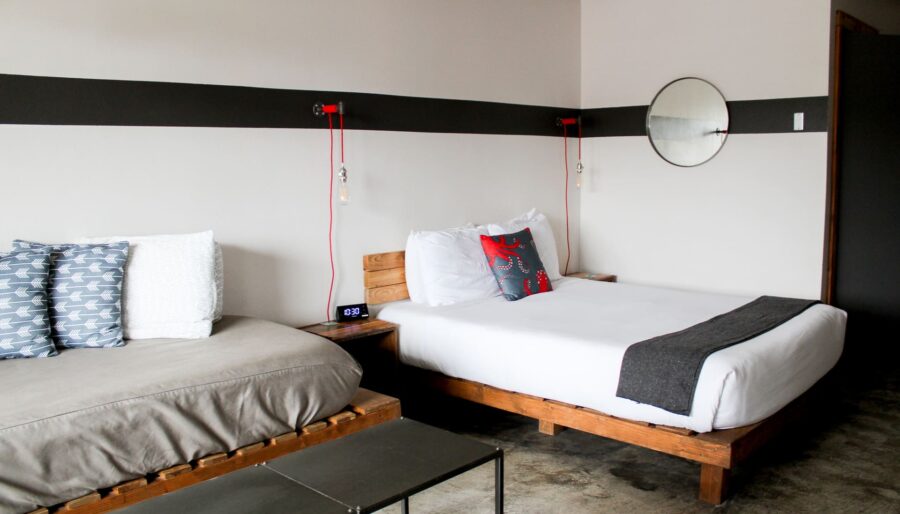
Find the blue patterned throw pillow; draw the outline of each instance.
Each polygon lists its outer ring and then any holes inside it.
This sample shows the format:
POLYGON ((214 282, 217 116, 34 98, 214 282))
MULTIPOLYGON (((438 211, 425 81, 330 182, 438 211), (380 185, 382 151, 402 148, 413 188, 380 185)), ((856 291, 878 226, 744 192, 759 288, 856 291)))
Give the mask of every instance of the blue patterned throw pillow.
POLYGON ((0 359, 53 356, 58 353, 50 337, 47 290, 51 257, 49 249, 27 249, 14 251, 5 255, 0 255, 0 359))
POLYGON ((49 298, 53 340, 59 348, 106 348, 124 345, 121 312, 121 300, 124 271, 128 253, 128 242, 105 244, 66 244, 52 245, 16 240, 13 244, 15 248, 46 248, 52 250, 51 258, 49 298))
POLYGON ((527 226, 524 230, 515 233, 491 236, 481 235, 481 243, 490 267, 499 285, 504 297, 511 302, 534 294, 552 291, 552 287, 549 277, 539 255, 530 230, 527 226))

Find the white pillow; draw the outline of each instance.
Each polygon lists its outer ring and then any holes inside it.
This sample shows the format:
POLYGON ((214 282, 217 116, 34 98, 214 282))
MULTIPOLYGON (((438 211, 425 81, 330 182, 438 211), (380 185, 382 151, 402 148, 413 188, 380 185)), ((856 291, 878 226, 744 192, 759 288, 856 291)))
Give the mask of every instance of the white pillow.
POLYGON ((129 339, 172 338, 201 338, 210 336, 217 305, 216 270, 216 250, 212 231, 193 234, 121 237, 100 237, 86 238, 84 242, 99 243, 111 241, 128 241, 130 246, 125 273, 123 296, 123 314, 124 336, 129 339))
POLYGON ((428 304, 426 281, 423 271, 423 266, 420 255, 420 249, 425 239, 438 232, 444 232, 466 230, 474 228, 473 223, 469 223, 463 226, 437 231, 420 231, 412 230, 408 237, 405 252, 405 275, 407 288, 410 300, 415 303, 419 303, 428 304))
POLYGON ((547 217, 535 209, 531 210, 504 223, 487 225, 488 235, 497 235, 513 233, 523 230, 526 226, 530 228, 540 258, 551 280, 556 280, 562 277, 560 267, 555 238, 547 217))
POLYGON ((224 301, 224 261, 222 249, 218 242, 215 242, 215 281, 216 293, 214 315, 213 321, 215 322, 219 321, 223 317, 224 301))
POLYGON ((408 238, 406 267, 407 271, 407 287, 410 291, 410 299, 415 302, 426 303, 431 306, 450 305, 457 303, 501 295, 501 293, 493 274, 488 266, 480 240, 480 235, 488 235, 485 227, 461 227, 459 228, 436 231, 413 231, 408 238))
POLYGON ((415 231, 411 231, 408 237, 405 252, 405 272, 406 284, 410 300, 415 303, 422 303, 427 304, 426 290, 424 282, 424 278, 419 260, 418 251, 419 246, 418 239, 420 232, 415 231))

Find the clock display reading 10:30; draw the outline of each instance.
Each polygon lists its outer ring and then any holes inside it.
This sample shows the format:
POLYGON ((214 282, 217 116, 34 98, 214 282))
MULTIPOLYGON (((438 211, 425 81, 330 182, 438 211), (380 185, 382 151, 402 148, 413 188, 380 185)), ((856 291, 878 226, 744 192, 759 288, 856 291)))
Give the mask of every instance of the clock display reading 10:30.
POLYGON ((338 321, 350 321, 354 320, 365 319, 369 317, 368 308, 367 304, 363 303, 361 304, 356 304, 337 306, 337 315, 338 321))

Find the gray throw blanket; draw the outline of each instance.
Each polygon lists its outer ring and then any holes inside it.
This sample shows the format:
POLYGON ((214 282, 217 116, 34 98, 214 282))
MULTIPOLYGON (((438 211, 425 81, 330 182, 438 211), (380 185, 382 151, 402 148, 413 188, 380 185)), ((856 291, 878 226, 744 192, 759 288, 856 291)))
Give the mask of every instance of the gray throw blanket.
POLYGON ((678 332, 662 335, 634 344, 627 348, 621 367, 617 396, 652 405, 680 415, 690 415, 696 387, 703 364, 707 357, 717 351, 748 340, 777 327, 819 302, 810 300, 763 296, 736 309, 678 332))

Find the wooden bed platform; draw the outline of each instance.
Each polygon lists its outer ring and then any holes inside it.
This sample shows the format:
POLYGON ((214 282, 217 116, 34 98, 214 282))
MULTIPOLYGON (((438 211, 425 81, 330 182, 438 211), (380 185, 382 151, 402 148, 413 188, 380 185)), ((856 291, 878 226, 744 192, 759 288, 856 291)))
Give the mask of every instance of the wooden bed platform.
POLYGON ((801 397, 764 421, 748 426, 699 434, 688 429, 629 420, 608 415, 592 409, 497 388, 476 382, 450 377, 434 372, 406 367, 405 377, 417 385, 423 385, 441 393, 536 419, 540 433, 554 436, 566 428, 570 428, 654 450, 700 463, 699 499, 710 504, 721 504, 727 497, 727 490, 731 469, 747 458, 784 428, 801 419, 807 397, 801 397))
MULTIPOLYGON (((553 436, 565 428, 571 428, 691 460, 700 464, 699 499, 710 504, 721 504, 726 498, 731 469, 747 458, 793 421, 800 419, 811 393, 805 394, 766 420, 748 426, 699 434, 687 429, 640 422, 614 417, 595 410, 529 395, 500 389, 476 382, 446 376, 438 373, 407 367, 404 377, 417 384, 422 384, 448 395, 537 419, 540 432, 553 436)), ((405 276, 405 253, 401 251, 363 256, 364 279, 367 302, 373 304, 392 302, 408 298, 405 276)))
POLYGON ((243 468, 264 462, 296 451, 341 437, 401 417, 400 400, 361 388, 348 406, 341 412, 297 430, 227 452, 213 454, 188 463, 184 463, 77 498, 49 508, 40 508, 29 514, 71 513, 88 514, 108 512, 158 496, 243 468))

